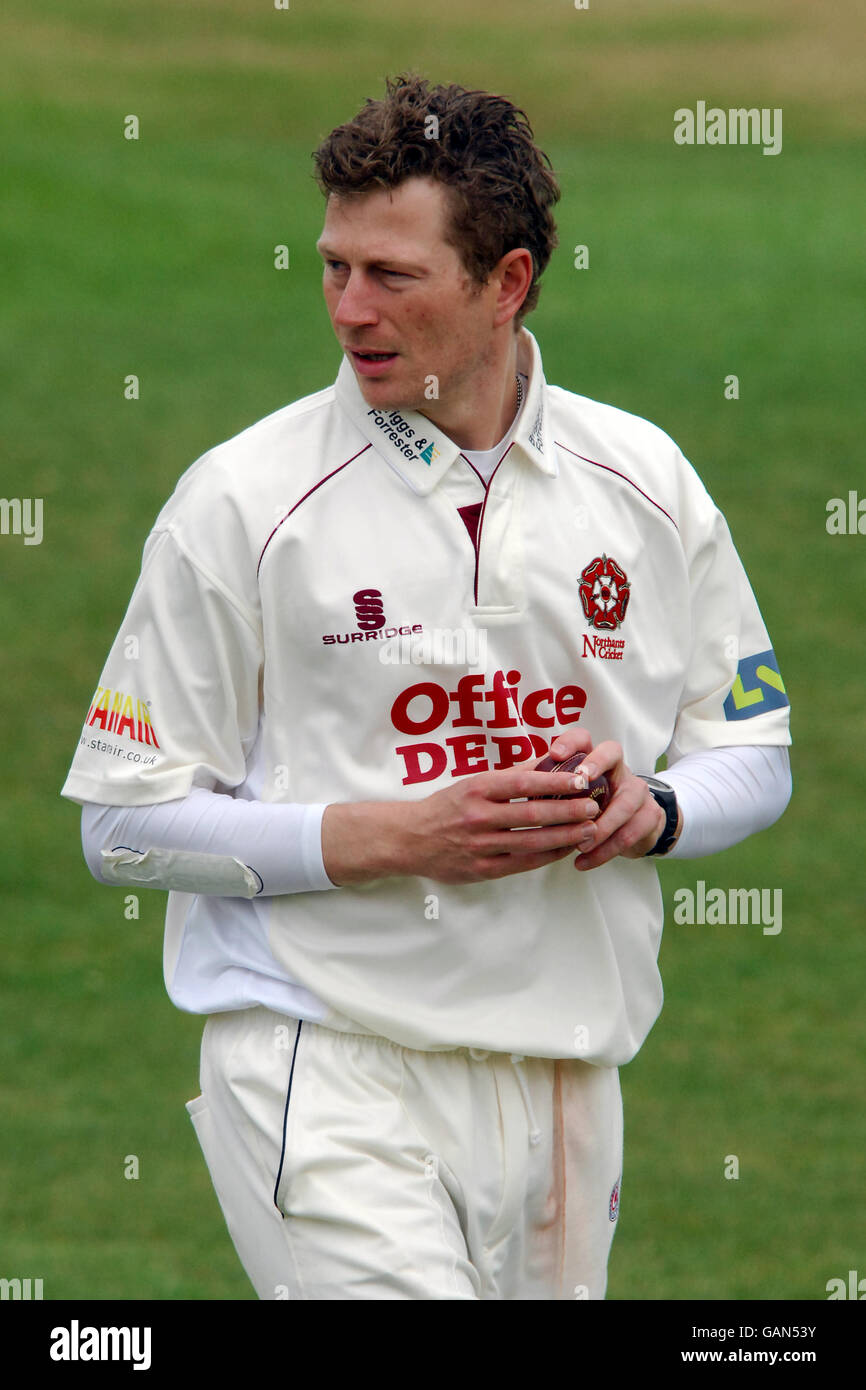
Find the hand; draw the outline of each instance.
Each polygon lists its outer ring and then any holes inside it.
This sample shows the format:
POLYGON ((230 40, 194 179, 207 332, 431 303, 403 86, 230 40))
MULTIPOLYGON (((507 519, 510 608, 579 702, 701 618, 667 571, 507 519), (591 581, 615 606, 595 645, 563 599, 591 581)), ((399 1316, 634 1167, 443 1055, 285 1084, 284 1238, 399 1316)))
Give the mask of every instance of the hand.
MULTIPOLYGON (((332 804, 327 807, 322 821, 322 846, 326 872, 333 883, 343 886, 392 875, 423 876, 448 885, 480 882, 540 868, 574 853, 583 832, 598 813, 597 804, 588 797, 561 801, 515 800, 521 798, 560 794, 574 790, 573 774, 562 772, 538 773, 533 758, 511 768, 459 778, 453 785, 414 802, 332 804)), ((561 758, 593 748, 589 734, 575 729, 555 739, 551 750, 561 758)))
MULTIPOLYGON (((582 838, 578 843, 579 853, 574 866, 580 871, 591 870, 619 856, 631 859, 643 858, 655 845, 665 826, 666 815, 653 797, 646 783, 630 771, 624 762, 622 746, 613 741, 605 741, 594 748, 581 766, 588 776, 593 777, 603 773, 608 777, 612 795, 608 807, 593 825, 585 827, 582 838)), ((677 834, 681 828, 682 818, 681 811, 677 834)))

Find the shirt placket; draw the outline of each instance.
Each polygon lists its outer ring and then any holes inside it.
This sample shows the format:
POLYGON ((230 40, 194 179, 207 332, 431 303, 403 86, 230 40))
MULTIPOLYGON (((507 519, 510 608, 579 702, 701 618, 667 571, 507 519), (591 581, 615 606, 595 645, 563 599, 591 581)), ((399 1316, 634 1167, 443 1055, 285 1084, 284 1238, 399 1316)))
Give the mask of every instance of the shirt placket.
POLYGON ((515 462, 506 457, 491 478, 480 514, 475 545, 476 556, 473 601, 476 617, 491 618, 522 612, 525 607, 524 561, 520 506, 524 482, 515 462))

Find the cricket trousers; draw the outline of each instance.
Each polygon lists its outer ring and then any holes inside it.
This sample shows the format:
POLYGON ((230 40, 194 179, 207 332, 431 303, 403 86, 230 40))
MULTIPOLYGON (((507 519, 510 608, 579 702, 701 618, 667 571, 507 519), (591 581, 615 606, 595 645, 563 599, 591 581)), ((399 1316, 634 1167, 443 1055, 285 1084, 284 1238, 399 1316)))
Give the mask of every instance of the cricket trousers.
POLYGON ((573 1059, 526 1058, 465 1048, 432 1052, 409 1049, 372 1034, 345 1033, 257 1007, 209 1016, 201 1042, 201 1095, 187 1104, 234 1246, 261 1300, 530 1300, 603 1299, 618 1210, 622 1159, 622 1105, 618 1072, 573 1059))

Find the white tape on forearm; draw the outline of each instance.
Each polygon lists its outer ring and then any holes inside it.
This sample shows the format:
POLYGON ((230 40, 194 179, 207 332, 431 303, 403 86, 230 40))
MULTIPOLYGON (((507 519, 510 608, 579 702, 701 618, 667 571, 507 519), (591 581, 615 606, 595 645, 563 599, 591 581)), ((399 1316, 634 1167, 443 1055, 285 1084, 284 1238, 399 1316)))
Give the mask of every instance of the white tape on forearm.
POLYGON ((229 856, 153 848, 142 854, 126 848, 101 851, 103 878, 108 884, 129 885, 219 896, 252 898, 261 892, 262 884, 258 875, 237 859, 229 856))

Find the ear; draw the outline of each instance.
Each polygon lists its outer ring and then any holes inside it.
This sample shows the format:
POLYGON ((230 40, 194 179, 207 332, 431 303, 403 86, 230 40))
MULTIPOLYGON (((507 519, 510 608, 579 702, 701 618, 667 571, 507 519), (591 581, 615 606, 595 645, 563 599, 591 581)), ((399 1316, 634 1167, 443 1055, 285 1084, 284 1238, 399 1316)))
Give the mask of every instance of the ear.
POLYGON ((512 320, 519 311, 531 287, 533 276, 533 263, 530 251, 525 248, 515 248, 504 255, 491 273, 490 279, 497 285, 494 314, 494 326, 498 327, 512 320))

